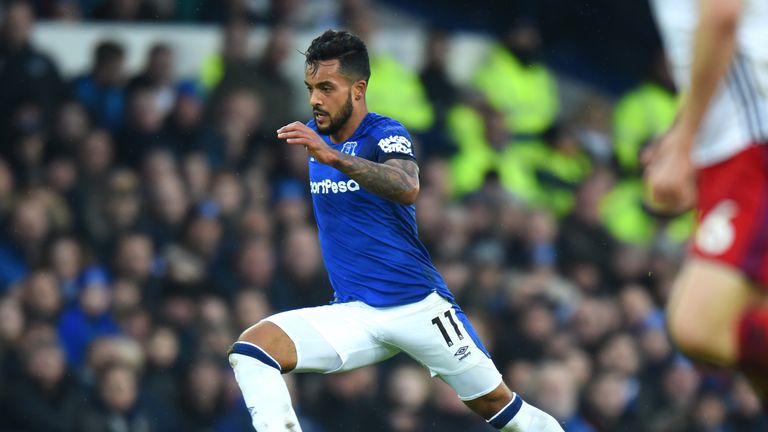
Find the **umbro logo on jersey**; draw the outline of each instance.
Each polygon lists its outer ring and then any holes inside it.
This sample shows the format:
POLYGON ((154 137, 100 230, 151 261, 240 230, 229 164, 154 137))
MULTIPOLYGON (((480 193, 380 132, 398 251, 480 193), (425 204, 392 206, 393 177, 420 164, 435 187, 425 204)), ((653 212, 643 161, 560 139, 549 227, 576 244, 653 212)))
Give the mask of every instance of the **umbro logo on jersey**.
POLYGON ((469 352, 469 347, 467 346, 463 346, 458 349, 454 355, 455 357, 459 357, 459 360, 462 360, 471 354, 471 352, 469 352))

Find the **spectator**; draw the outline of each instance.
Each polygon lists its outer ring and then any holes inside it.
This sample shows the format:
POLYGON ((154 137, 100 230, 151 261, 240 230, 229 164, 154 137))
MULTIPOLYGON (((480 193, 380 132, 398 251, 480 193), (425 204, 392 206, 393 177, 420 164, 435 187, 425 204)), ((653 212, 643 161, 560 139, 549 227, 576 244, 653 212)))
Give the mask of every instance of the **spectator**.
POLYGON ((25 276, 29 267, 38 264, 43 256, 43 248, 49 232, 50 227, 45 206, 40 200, 32 197, 28 197, 17 203, 12 215, 5 239, 0 242, 0 290, 5 290, 12 284, 17 282, 25 276))
POLYGON ((233 93, 245 91, 261 101, 268 109, 263 112, 264 130, 272 131, 294 120, 293 106, 296 98, 288 96, 295 93, 295 88, 282 71, 292 44, 292 33, 289 28, 278 26, 271 28, 263 53, 259 59, 252 58, 248 51, 248 24, 240 20, 233 20, 227 24, 224 30, 223 48, 221 54, 208 59, 204 66, 202 80, 206 86, 213 89, 210 106, 215 109, 223 104, 223 100, 233 93))
POLYGON ((488 425, 483 422, 475 416, 473 416, 471 411, 453 394, 449 386, 443 382, 438 380, 433 380, 433 387, 434 401, 428 414, 426 424, 434 430, 447 431, 459 431, 476 432, 487 431, 488 425))
POLYGON ((78 303, 67 310, 60 319, 58 326, 59 333, 67 356, 67 363, 76 367, 82 365, 89 345, 94 339, 100 336, 121 334, 121 331, 115 322, 109 309, 111 300, 110 282, 105 271, 99 267, 92 267, 85 270, 80 277, 80 290, 78 303))
POLYGON ((245 329, 262 320, 271 314, 270 307, 266 297, 263 292, 248 288, 244 288, 237 292, 232 302, 235 311, 234 322, 235 328, 240 329, 245 329))
MULTIPOLYGON (((186 155, 193 153, 204 153, 223 145, 223 137, 216 133, 213 128, 204 118, 204 100, 195 84, 188 82, 182 82, 176 89, 175 102, 166 120, 164 132, 168 144, 177 154, 186 155)), ((206 159, 206 164, 210 163, 206 159)))
POLYGON ((647 144, 671 125, 678 107, 676 91, 663 50, 659 49, 655 53, 645 80, 622 96, 617 103, 614 113, 613 121, 615 154, 623 176, 635 177, 639 175, 641 171, 639 156, 647 144))
POLYGON ((84 106, 75 101, 69 101, 63 103, 58 109, 51 136, 51 148, 71 154, 76 154, 85 140, 91 130, 91 124, 84 106))
MULTIPOLYGON (((147 308, 141 307, 145 302, 140 286, 132 281, 125 279, 116 279, 113 283, 113 292, 112 309, 119 322, 121 317, 127 318, 138 315, 142 317, 135 320, 140 320, 147 321, 146 316, 147 308)), ((125 327, 122 323, 120 327, 125 327)))
POLYGON ((265 48, 257 64, 254 78, 254 90, 260 95, 265 105, 270 108, 264 112, 264 129, 268 131, 276 130, 295 119, 294 105, 295 97, 286 97, 295 93, 295 87, 283 72, 288 55, 292 53, 291 47, 293 43, 293 32, 290 27, 277 26, 271 28, 265 48))
POLYGON ((78 173, 73 156, 67 152, 59 151, 55 151, 48 153, 45 160, 44 173, 44 181, 49 185, 50 189, 63 199, 71 201, 75 198, 75 188, 78 182, 78 173))
MULTIPOLYGON (((246 22, 235 19, 224 27, 224 36, 222 53, 207 60, 203 72, 203 83, 210 88, 216 87, 212 92, 210 105, 215 111, 221 109, 225 118, 232 115, 231 111, 232 107, 228 107, 234 94, 240 95, 235 100, 240 101, 240 111, 244 111, 243 102, 246 97, 258 101, 259 109, 259 130, 272 131, 295 119, 292 106, 295 98, 286 96, 294 93, 295 88, 285 76, 282 71, 292 40, 289 28, 276 27, 271 30, 261 58, 255 59, 248 53, 248 26, 246 22), (261 105, 270 108, 262 111, 261 105)), ((231 145, 232 138, 229 130, 235 125, 229 122, 230 127, 221 128, 221 133, 228 137, 231 145)), ((263 138, 274 140, 272 133, 263 138)))
POLYGON ((314 402, 310 404, 308 413, 314 418, 327 430, 332 430, 341 432, 354 431, 363 428, 373 431, 381 431, 386 430, 386 420, 375 399, 377 389, 376 385, 378 372, 376 368, 366 367, 330 376, 326 384, 314 402))
POLYGON ((99 254, 101 255, 112 248, 117 238, 130 231, 145 227, 146 223, 143 217, 143 204, 140 194, 140 182, 134 172, 126 169, 119 169, 110 173, 103 183, 97 185, 98 190, 86 195, 88 204, 88 212, 84 217, 84 225, 83 229, 99 254))
MULTIPOLYGON (((371 78, 366 91, 366 99, 370 110, 379 114, 396 118, 410 130, 419 133, 427 131, 432 125, 434 121, 434 113, 418 75, 404 66, 395 58, 384 52, 378 52, 372 49, 370 53, 370 60, 371 78)), ((372 9, 361 9, 350 17, 349 25, 352 31, 370 47, 376 46, 372 42, 376 34, 376 17, 372 9)))
POLYGON ((136 371, 129 366, 117 363, 107 366, 99 374, 97 384, 97 396, 87 409, 78 416, 75 430, 92 431, 105 431, 150 432, 158 429, 153 423, 147 410, 139 404, 139 388, 136 371))
POLYGON ((235 221, 240 215, 243 208, 244 198, 244 192, 241 184, 235 175, 228 172, 224 172, 214 177, 212 181, 210 193, 213 203, 227 226, 229 230, 233 229, 235 221))
MULTIPOLYGON (((79 169, 83 177, 83 182, 99 183, 105 180, 107 173, 113 162, 114 154, 114 146, 110 134, 104 130, 96 129, 87 134, 78 150, 79 169)), ((88 191, 83 194, 88 195, 88 191)))
POLYGON ((702 430, 711 431, 724 430, 726 413, 725 402, 717 394, 710 392, 706 392, 699 396, 692 418, 690 421, 689 430, 702 430))
POLYGON ((278 183, 273 197, 276 219, 279 223, 278 229, 291 226, 297 226, 310 222, 311 210, 307 202, 303 197, 306 196, 306 188, 304 184, 296 181, 287 180, 278 183))
POLYGON ((687 212, 680 215, 661 214, 654 211, 644 204, 644 190, 641 180, 635 177, 631 177, 617 183, 603 198, 600 205, 601 220, 612 236, 622 242, 643 246, 659 246, 667 244, 682 244, 689 238, 693 224, 693 212, 687 212))
POLYGON ((386 396, 389 406, 389 415, 388 420, 390 431, 421 431, 424 426, 424 415, 429 396, 430 386, 426 372, 413 364, 405 363, 395 368, 389 378, 386 396))
POLYGON ((154 248, 151 239, 145 234, 138 232, 128 232, 117 239, 113 253, 114 259, 112 270, 115 277, 123 280, 136 286, 142 305, 152 311, 156 311, 159 306, 161 294, 161 282, 159 276, 155 271, 155 265, 156 261, 154 248))
POLYGON ((730 393, 734 407, 728 418, 726 428, 733 430, 749 432, 756 432, 768 427, 768 417, 761 408, 760 400, 744 378, 737 378, 730 393))
POLYGON ((254 93, 244 88, 238 88, 223 97, 216 119, 216 127, 218 132, 223 138, 223 145, 213 148, 206 149, 211 165, 216 168, 224 168, 236 171, 244 169, 253 159, 255 153, 260 150, 271 151, 267 148, 260 149, 259 140, 263 130, 263 107, 261 99, 254 93))
POLYGON ((68 304, 77 298, 77 277, 82 270, 85 263, 85 251, 83 246, 75 237, 63 235, 53 239, 48 247, 46 264, 52 271, 58 285, 58 290, 61 294, 64 304, 68 304))
POLYGON ((21 103, 30 102, 40 106, 43 120, 47 121, 51 120, 60 100, 63 95, 63 83, 57 67, 49 57, 35 48, 30 39, 35 19, 33 7, 29 1, 14 0, 7 3, 0 25, 0 93, 0 120, 0 136, 5 140, 10 139, 7 121, 12 118, 12 113, 21 103))
POLYGON ((45 181, 43 167, 46 154, 50 149, 47 145, 47 140, 42 109, 39 104, 29 101, 19 105, 11 115, 10 126, 10 136, 5 151, 14 170, 14 174, 21 184, 25 185, 38 184, 45 181))
POLYGON ((102 215, 104 204, 106 184, 110 182, 108 170, 112 167, 114 156, 114 146, 111 135, 103 129, 95 129, 89 132, 77 149, 77 167, 78 177, 73 199, 76 213, 77 222, 83 231, 98 237, 104 236, 101 227, 105 224, 102 215))
POLYGON ((248 35, 249 29, 247 20, 239 19, 231 19, 223 26, 220 53, 212 56, 205 60, 202 67, 200 80, 205 88, 209 91, 214 90, 228 71, 232 73, 240 68, 252 68, 252 63, 249 57, 248 46, 248 35))
POLYGON ((180 365, 179 355, 180 351, 180 344, 176 332, 168 326, 157 326, 152 330, 145 349, 147 356, 146 368, 143 374, 143 386, 152 399, 162 401, 177 401, 181 396, 180 390, 176 385, 181 377, 179 369, 180 365))
POLYGON ((210 165, 204 154, 196 151, 186 155, 182 161, 182 175, 192 203, 196 205, 201 205, 208 196, 208 194, 212 179, 212 174, 210 165))
POLYGON ((658 430, 684 430, 688 425, 689 417, 687 413, 693 408, 701 380, 690 363, 686 360, 678 358, 665 370, 661 385, 658 389, 661 393, 654 399, 655 405, 649 411, 656 413, 650 421, 650 428, 658 430))
POLYGON ((473 79, 474 85, 481 90, 492 106, 503 114, 507 129, 515 132, 520 139, 534 139, 547 130, 554 123, 559 111, 559 95, 557 85, 552 73, 547 66, 542 63, 540 58, 541 36, 537 28, 530 22, 519 22, 507 29, 499 42, 493 46, 486 61, 478 69, 473 79))
POLYGON ((64 353, 55 339, 28 341, 23 351, 24 371, 10 387, 2 404, 5 412, 4 419, 13 430, 38 431, 66 431, 83 429, 73 429, 74 423, 79 416, 84 395, 68 371, 64 353))
POLYGON ((615 240, 602 225, 599 212, 601 199, 610 188, 613 183, 613 177, 611 171, 597 170, 579 186, 576 192, 574 208, 562 223, 557 242, 560 270, 584 290, 592 292, 606 288, 611 274, 611 261, 617 246, 615 240))
POLYGON ((632 430, 634 420, 630 409, 635 396, 628 378, 616 373, 604 372, 594 377, 587 390, 585 403, 586 407, 585 417, 595 430, 599 431, 632 430))
POLYGON ((7 219, 12 207, 17 191, 15 187, 15 179, 11 168, 6 159, 0 157, 0 218, 7 219))
POLYGON ((108 335, 95 338, 89 346, 84 366, 79 372, 80 377, 82 382, 86 383, 92 389, 98 380, 100 373, 110 367, 117 364, 128 367, 136 371, 141 370, 144 365, 144 354, 139 343, 131 338, 120 335, 108 335))
POLYGON ((23 303, 27 319, 32 322, 36 321, 40 321, 49 325, 55 325, 63 308, 63 300, 54 274, 46 270, 37 270, 29 275, 22 284, 21 296, 23 303))
POLYGON ((604 98, 598 95, 594 95, 586 98, 579 106, 577 110, 579 113, 574 120, 576 137, 584 149, 589 155, 593 162, 598 166, 607 168, 613 163, 614 151, 611 135, 612 127, 611 122, 612 108, 608 101, 604 98))
MULTIPOLYGON (((182 429, 190 432, 211 430, 229 421, 228 417, 233 407, 228 406, 224 391, 224 376, 221 362, 209 357, 202 357, 195 360, 186 375, 185 382, 185 389, 182 393, 180 402, 182 429)), ((238 413, 243 414, 241 409, 238 413)))
POLYGON ((77 100, 85 106, 92 121, 98 126, 107 128, 111 132, 117 131, 122 124, 125 107, 124 72, 124 62, 125 52, 123 46, 113 41, 101 41, 94 50, 92 68, 90 72, 75 79, 72 83, 72 91, 77 100))
POLYGON ((127 82, 126 93, 130 99, 132 93, 138 89, 144 88, 152 90, 154 97, 154 106, 163 117, 169 112, 174 104, 176 96, 176 80, 174 66, 174 53, 171 47, 167 44, 162 42, 157 42, 150 48, 144 70, 127 82))
POLYGON ((285 242, 282 249, 281 258, 281 268, 271 289, 270 296, 277 311, 324 304, 331 301, 332 291, 322 264, 319 247, 314 230, 306 226, 299 226, 293 228, 285 234, 285 242))
POLYGON ((149 194, 150 232, 154 244, 161 249, 168 244, 181 233, 182 225, 189 208, 189 203, 182 183, 179 177, 175 173, 171 175, 163 177, 156 182, 149 194))
MULTIPOLYGON (((22 346, 22 338, 26 325, 26 318, 20 302, 16 298, 9 296, 0 297, 0 401, 5 401, 8 396, 9 384, 13 376, 18 376, 23 367, 22 359, 20 357, 20 350, 22 346)), ((3 421, 0 419, 0 427, 6 427, 3 421)))
POLYGON ((128 100, 128 107, 125 119, 125 124, 117 136, 118 159, 129 167, 136 169, 144 159, 154 148, 168 148, 170 143, 163 128, 165 115, 156 100, 158 90, 151 87, 137 86, 130 94, 128 100))
POLYGON ((448 111, 458 100, 458 90, 449 76, 447 68, 449 57, 450 37, 447 32, 437 29, 431 29, 428 35, 425 48, 425 59, 419 76, 427 97, 434 110, 435 120, 430 134, 425 137, 425 152, 428 156, 432 154, 445 155, 451 154, 454 149, 445 134, 446 118, 448 111))
POLYGON ((267 293, 275 275, 276 259, 271 242, 263 239, 254 238, 242 242, 238 256, 236 270, 239 278, 238 285, 264 293, 267 293))
POLYGON ((218 288, 211 285, 212 280, 207 277, 209 273, 213 276, 212 269, 217 265, 220 258, 220 251, 219 246, 222 234, 221 222, 216 217, 205 214, 195 214, 188 219, 184 228, 181 241, 175 243, 166 248, 164 255, 167 267, 167 276, 175 282, 190 287, 195 286, 204 287, 213 292, 220 292, 218 288))
POLYGON ((544 409, 565 424, 565 429, 571 432, 596 432, 594 428, 588 424, 579 411, 578 401, 579 385, 575 378, 564 364, 550 362, 542 365, 538 371, 533 399, 544 409))

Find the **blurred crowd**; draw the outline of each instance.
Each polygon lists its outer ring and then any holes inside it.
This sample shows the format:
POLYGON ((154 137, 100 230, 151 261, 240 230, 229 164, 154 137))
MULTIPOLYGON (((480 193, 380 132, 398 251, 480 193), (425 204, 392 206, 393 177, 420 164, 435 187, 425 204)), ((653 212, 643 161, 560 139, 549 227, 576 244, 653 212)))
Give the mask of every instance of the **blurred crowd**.
MULTIPOLYGON (((274 312, 326 303, 333 297, 319 251, 307 185, 306 151, 276 141, 274 130, 289 121, 308 118, 309 109, 291 105, 299 76, 285 76, 280 67, 292 50, 293 19, 309 2, 85 0, 6 1, 0 8, 0 344, 0 431, 245 431, 251 423, 224 354, 241 331, 274 312), (221 23, 221 49, 202 64, 198 76, 178 77, 173 47, 159 40, 146 53, 146 67, 134 76, 126 73, 124 46, 107 38, 98 43, 81 76, 62 76, 52 59, 29 41, 37 15, 51 19, 212 21, 221 23), (266 48, 254 58, 247 39, 254 23, 270 26, 266 48)), ((412 132, 420 160, 422 188, 416 211, 422 238, 448 284, 477 329, 510 387, 558 418, 569 432, 636 431, 766 431, 768 419, 751 388, 738 376, 693 364, 673 350, 664 328, 663 307, 691 231, 692 215, 659 215, 643 204, 640 155, 649 142, 671 123, 677 101, 661 55, 648 67, 647 78, 616 101, 590 88, 578 102, 563 107, 558 76, 541 61, 541 41, 534 20, 519 19, 497 37, 468 84, 453 83, 447 70, 452 34, 429 30, 420 70, 409 70, 387 53, 371 51, 372 77, 368 93, 369 109, 402 121, 412 132)), ((488 431, 489 427, 462 405, 450 388, 403 355, 384 364, 337 375, 286 375, 305 432, 368 431, 488 431)), ((338 19, 369 42, 376 37, 376 19, 365 1, 341 1, 338 19)))

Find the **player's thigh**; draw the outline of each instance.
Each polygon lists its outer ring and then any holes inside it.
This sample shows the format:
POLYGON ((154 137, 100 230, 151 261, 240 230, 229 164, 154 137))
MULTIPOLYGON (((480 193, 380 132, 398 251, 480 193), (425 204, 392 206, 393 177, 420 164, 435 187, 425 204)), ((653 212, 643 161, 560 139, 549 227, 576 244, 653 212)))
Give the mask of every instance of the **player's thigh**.
POLYGON ((501 376, 491 359, 487 351, 461 309, 436 294, 432 294, 421 302, 406 306, 406 312, 388 318, 386 326, 387 341, 409 354, 413 358, 428 368, 433 376, 437 376, 451 386, 463 401, 476 399, 495 390, 502 381, 501 376))
POLYGON ((761 301, 762 295, 744 276, 741 271, 729 265, 715 261, 692 257, 687 261, 674 283, 667 308, 668 324, 671 336, 678 346, 690 355, 721 365, 730 365, 736 361, 737 351, 736 328, 745 309, 761 301))
POLYGON ((274 315, 265 319, 281 328, 295 344, 297 361, 294 372, 313 372, 328 373, 349 370, 376 363, 392 356, 398 352, 390 346, 383 344, 375 338, 369 322, 360 314, 358 309, 345 304, 334 304, 289 311, 274 315))
POLYGON ((699 169, 697 173, 697 227, 691 243, 691 255, 675 282, 668 307, 668 323, 670 332, 678 347, 689 355, 724 366, 733 364, 737 355, 736 327, 745 309, 760 301, 765 292, 755 287, 753 283, 768 285, 768 233, 765 222, 768 217, 768 207, 765 200, 768 193, 768 172, 764 163, 768 158, 768 145, 750 147, 719 163, 699 169))

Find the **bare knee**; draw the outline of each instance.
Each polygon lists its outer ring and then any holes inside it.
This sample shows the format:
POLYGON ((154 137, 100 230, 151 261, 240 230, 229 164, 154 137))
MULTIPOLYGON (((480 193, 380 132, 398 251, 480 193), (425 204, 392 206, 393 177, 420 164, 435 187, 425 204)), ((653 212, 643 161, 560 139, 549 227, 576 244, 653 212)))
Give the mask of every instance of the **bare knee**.
POLYGON ((278 362, 283 373, 293 370, 296 366, 297 358, 295 345, 288 335, 278 326, 271 322, 267 321, 262 321, 243 331, 237 342, 246 342, 257 346, 278 362))
POLYGON ((693 258, 683 268, 676 281, 671 293, 668 305, 667 317, 669 333, 673 341, 680 350, 689 356, 719 366, 733 366, 738 356, 737 335, 737 327, 742 315, 747 308, 762 301, 762 294, 745 281, 741 271, 716 262, 693 258))
POLYGON ((508 387, 502 382, 498 387, 489 393, 478 398, 469 401, 465 401, 466 405, 475 412, 484 418, 489 419, 501 411, 512 399, 512 393, 508 387))
POLYGON ((691 358, 721 366, 729 366, 735 362, 735 353, 733 352, 735 323, 714 323, 708 320, 704 311, 693 313, 689 310, 668 311, 668 331, 673 342, 680 351, 691 358))

